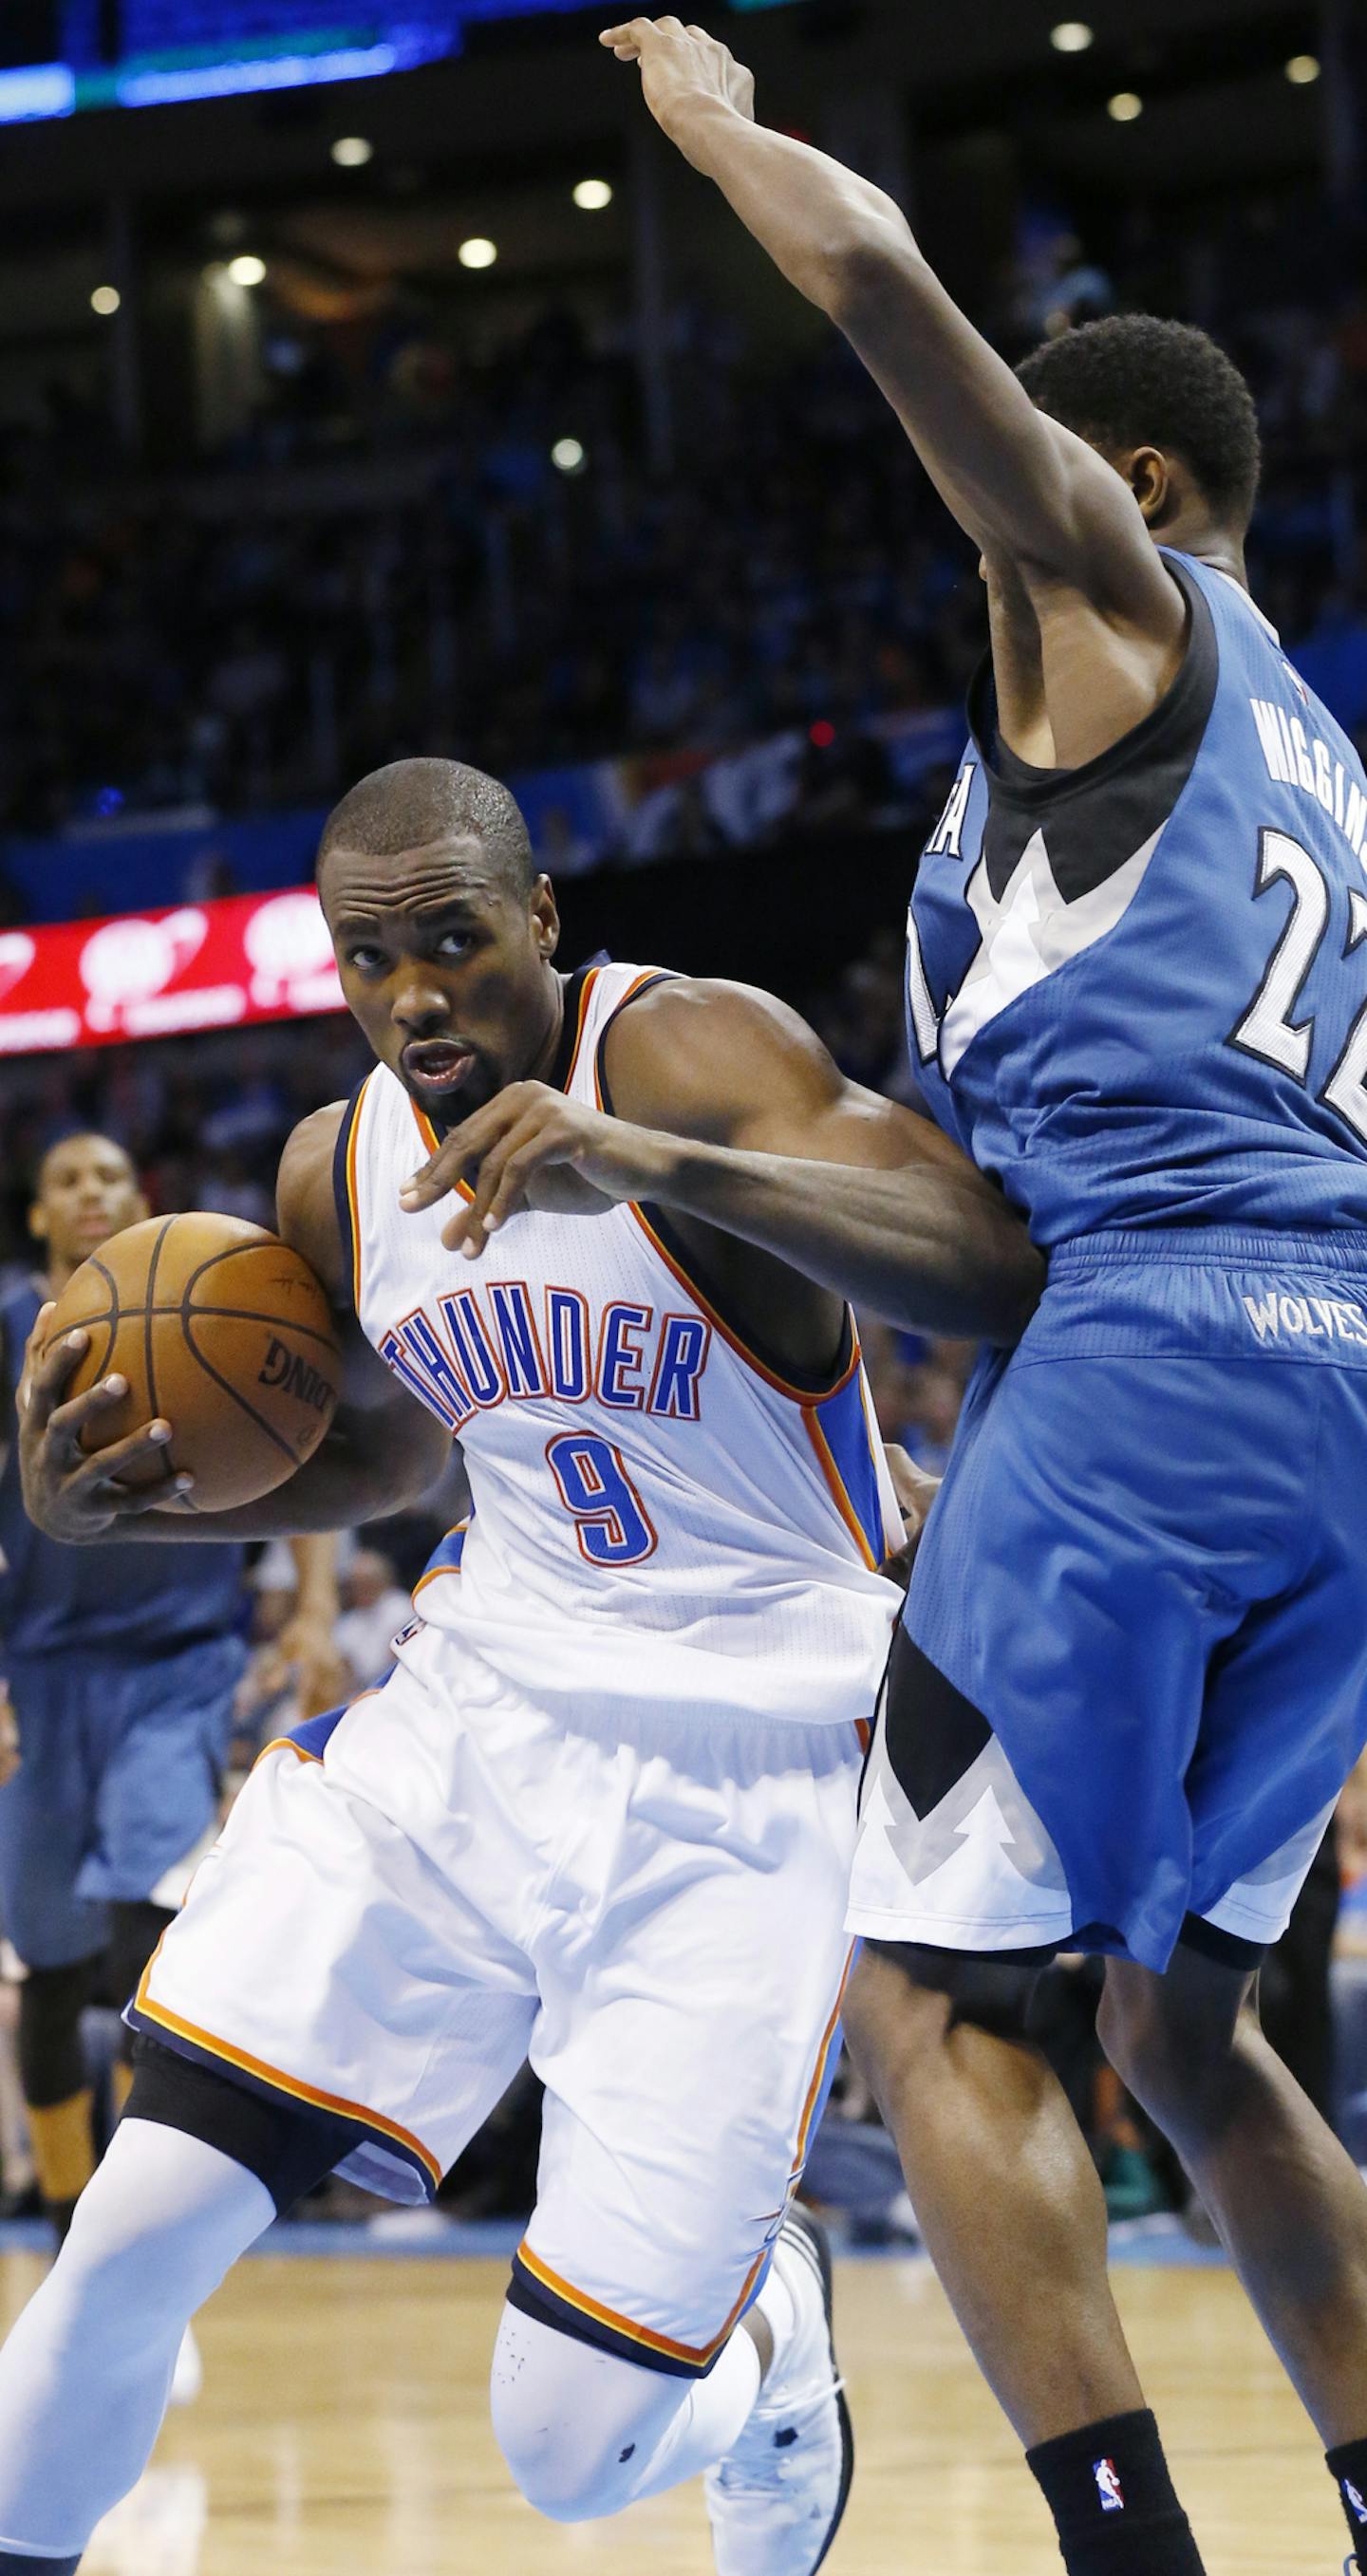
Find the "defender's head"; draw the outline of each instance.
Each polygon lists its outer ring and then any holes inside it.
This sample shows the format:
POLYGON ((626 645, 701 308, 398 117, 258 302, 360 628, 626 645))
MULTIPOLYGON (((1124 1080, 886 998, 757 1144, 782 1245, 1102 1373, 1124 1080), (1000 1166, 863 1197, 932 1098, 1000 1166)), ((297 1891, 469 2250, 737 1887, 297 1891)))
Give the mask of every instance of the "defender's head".
POLYGON ((120 1145, 96 1133, 77 1133, 62 1139, 48 1150, 39 1167, 29 1217, 29 1232, 45 1246, 51 1273, 69 1275, 111 1237, 145 1218, 149 1211, 130 1158, 120 1145))
POLYGON ((1088 441, 1129 484, 1156 541, 1184 543, 1205 533, 1241 553, 1257 490, 1261 451, 1252 393, 1237 366, 1205 332, 1191 326, 1147 315, 1119 315, 1088 323, 1040 346, 1022 361, 1016 372, 1036 406, 1088 441))
POLYGON ((558 991, 551 966, 560 930, 550 880, 536 873, 524 817, 506 786, 481 771, 444 759, 402 759, 369 775, 343 797, 325 824, 317 861, 318 887, 347 1001, 377 1057, 394 1072, 426 1113, 448 1123, 463 1119, 537 1064, 554 1030, 558 991))

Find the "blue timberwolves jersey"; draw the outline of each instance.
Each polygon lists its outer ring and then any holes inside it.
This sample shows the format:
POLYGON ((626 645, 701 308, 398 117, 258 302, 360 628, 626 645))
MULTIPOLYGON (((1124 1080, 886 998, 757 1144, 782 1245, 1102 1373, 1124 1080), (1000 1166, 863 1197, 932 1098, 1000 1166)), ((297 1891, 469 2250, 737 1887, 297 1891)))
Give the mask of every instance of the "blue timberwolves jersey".
POLYGON ((13 1658, 95 1649, 110 1655, 150 1656, 200 1639, 232 1633, 239 1622, 244 1557, 241 1547, 210 1542, 169 1545, 132 1541, 78 1547, 56 1542, 34 1528, 24 1511, 15 1444, 8 1433, 25 1344, 42 1302, 34 1288, 24 1287, 0 1304, 0 1397, 4 1406, 0 1439, 8 1448, 0 1478, 0 1671, 13 1658))
POLYGON ((1040 772, 1015 757, 999 737, 990 669, 980 674, 970 701, 971 741, 918 873, 909 920, 908 999, 911 1055, 931 1113, 1027 1214, 1035 1240, 1047 1247, 1106 1230, 1180 1228, 1308 1231, 1367 1227, 1367 773, 1347 738, 1290 667, 1272 629, 1233 580, 1185 556, 1166 556, 1190 606, 1190 642, 1180 674, 1153 713, 1112 749, 1073 772, 1040 772))

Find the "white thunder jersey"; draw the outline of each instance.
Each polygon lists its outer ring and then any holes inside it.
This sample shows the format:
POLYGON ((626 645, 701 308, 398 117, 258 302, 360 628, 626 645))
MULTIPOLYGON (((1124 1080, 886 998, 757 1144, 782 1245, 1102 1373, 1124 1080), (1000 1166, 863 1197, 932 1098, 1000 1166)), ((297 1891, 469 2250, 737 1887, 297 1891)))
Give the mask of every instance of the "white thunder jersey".
MULTIPOLYGON (((397 1376, 461 1441, 474 1503, 473 1519, 442 1542, 414 1595, 423 1622, 471 1646, 498 1674, 539 1702, 601 1715, 608 1700, 836 1723, 870 1718, 899 1596, 875 1568, 901 1531, 850 1317, 839 1367, 810 1384, 768 1363, 724 1316, 660 1211, 629 1205, 590 1218, 526 1211, 505 1222, 477 1265, 441 1245, 449 1204, 405 1215, 397 1191, 438 1139, 395 1075, 378 1066, 359 1089, 338 1139, 339 1207, 351 1238, 356 1311, 367 1337, 397 1376)), ((601 1049, 611 1019, 660 975, 615 963, 587 969, 569 985, 561 1086, 571 1098, 602 1105, 601 1049)))

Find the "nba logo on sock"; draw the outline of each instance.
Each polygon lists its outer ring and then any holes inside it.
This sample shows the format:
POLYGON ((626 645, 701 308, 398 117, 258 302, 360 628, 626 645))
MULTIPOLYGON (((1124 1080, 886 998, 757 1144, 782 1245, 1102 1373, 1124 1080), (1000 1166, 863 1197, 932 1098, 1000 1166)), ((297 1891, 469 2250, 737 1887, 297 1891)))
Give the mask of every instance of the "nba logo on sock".
POLYGON ((1103 2457, 1094 2463, 1093 2471, 1103 2512, 1110 2513, 1124 2510, 1124 2497, 1114 2462, 1108 2457, 1103 2457))
POLYGON ((1349 2506, 1360 2524, 1367 2525, 1367 2506, 1361 2494, 1351 2480, 1344 2479, 1343 2483, 1345 2496, 1349 2506))

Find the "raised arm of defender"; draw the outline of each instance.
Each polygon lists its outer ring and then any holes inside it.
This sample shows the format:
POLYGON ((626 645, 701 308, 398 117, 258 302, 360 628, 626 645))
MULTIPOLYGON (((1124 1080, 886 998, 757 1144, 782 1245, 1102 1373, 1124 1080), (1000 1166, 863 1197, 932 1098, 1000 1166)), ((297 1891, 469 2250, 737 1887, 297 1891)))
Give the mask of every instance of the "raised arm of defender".
POLYGON ((605 31, 601 39, 621 60, 639 62, 645 99, 662 129, 699 171, 712 179, 785 276, 843 329, 898 413, 917 452, 953 514, 986 554, 1011 558, 1031 586, 1064 586, 1171 658, 1181 649, 1184 613, 1180 596, 1162 568, 1135 501, 1120 478, 1075 434, 1038 412, 1008 367, 962 314, 925 261, 899 208, 887 195, 815 148, 753 122, 753 81, 724 45, 673 18, 635 18, 605 31))
POLYGON ((362 1337, 354 1318, 331 1182, 332 1155, 343 1107, 337 1103, 304 1119, 287 1144, 279 1175, 277 1224, 281 1235, 309 1260, 329 1293, 343 1338, 345 1366, 342 1398, 325 1439, 308 1463, 275 1493, 235 1511, 213 1515, 157 1511, 154 1492, 130 1492, 115 1481, 124 1469, 157 1455, 170 1430, 151 1423, 110 1447, 87 1455, 80 1445, 82 1431, 124 1393, 123 1383, 107 1381, 68 1401, 63 1392, 85 1346, 85 1335, 73 1334, 44 1358, 51 1308, 42 1309, 31 1338, 18 1400, 18 1435, 25 1505, 31 1519, 50 1536, 77 1545, 116 1536, 171 1543, 210 1539, 243 1540, 335 1530, 397 1510, 433 1484, 450 1453, 449 1435, 396 1382, 362 1337))
POLYGON ((528 1204, 582 1211, 629 1199, 657 1204, 775 1256, 813 1282, 909 1328, 1011 1342, 1020 1334, 1043 1286, 1044 1264, 1006 1201, 929 1122, 845 1079, 815 1035, 784 1005, 748 987, 678 979, 659 985, 621 1013, 608 1032, 604 1060, 616 1115, 608 1115, 536 1082, 512 1085, 450 1135, 401 1195, 411 1210, 432 1204, 467 1177, 475 1197, 454 1207, 443 1239, 478 1257, 492 1232, 528 1204))

